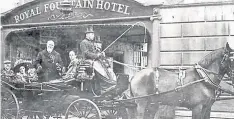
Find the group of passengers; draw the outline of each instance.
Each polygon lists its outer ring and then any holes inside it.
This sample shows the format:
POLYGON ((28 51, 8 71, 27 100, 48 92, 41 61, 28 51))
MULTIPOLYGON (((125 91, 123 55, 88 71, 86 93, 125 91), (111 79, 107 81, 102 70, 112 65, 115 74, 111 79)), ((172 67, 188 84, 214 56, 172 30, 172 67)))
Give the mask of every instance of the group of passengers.
POLYGON ((101 52, 101 48, 96 45, 94 38, 95 38, 93 29, 88 28, 85 34, 85 38, 80 44, 80 48, 82 56, 83 56, 82 59, 78 58, 74 50, 69 52, 70 63, 67 68, 67 72, 63 64, 60 54, 53 49, 55 45, 53 41, 49 40, 46 45, 46 49, 39 52, 35 62, 34 61, 30 67, 27 63, 20 63, 17 65, 12 69, 11 66, 11 61, 8 60, 4 61, 4 68, 2 71, 1 75, 5 79, 12 82, 17 83, 29 83, 37 81, 42 82, 47 82, 56 79, 62 79, 73 78, 76 76, 77 72, 77 68, 83 59, 84 59, 90 63, 88 64, 96 64, 97 68, 95 73, 101 71, 103 71, 99 74, 102 74, 107 75, 101 78, 100 84, 104 89, 105 91, 112 90, 114 86, 115 88, 116 82, 116 77, 108 62, 105 57, 105 53, 101 52), (95 61, 98 61, 98 63, 95 63, 95 61))
MULTIPOLYGON (((41 78, 45 78, 42 75, 42 71, 40 68, 36 69, 31 62, 20 60, 14 64, 14 66, 12 69, 12 64, 10 60, 5 60, 4 63, 3 68, 1 72, 2 79, 9 82, 17 84, 26 83, 38 82, 38 77, 39 76, 41 78)), ((79 64, 81 60, 76 57, 76 54, 73 50, 69 52, 70 64, 69 63, 67 72, 61 72, 63 73, 58 75, 61 77, 61 75, 63 79, 74 78, 77 71, 76 71, 79 64)), ((48 80, 39 79, 41 80, 39 82, 48 81, 50 80, 48 80)), ((61 70, 60 67, 57 67, 57 71, 61 70)), ((51 77, 49 78, 54 78, 52 80, 57 78, 59 77, 51 77)), ((50 40, 49 42, 51 42, 50 40)))

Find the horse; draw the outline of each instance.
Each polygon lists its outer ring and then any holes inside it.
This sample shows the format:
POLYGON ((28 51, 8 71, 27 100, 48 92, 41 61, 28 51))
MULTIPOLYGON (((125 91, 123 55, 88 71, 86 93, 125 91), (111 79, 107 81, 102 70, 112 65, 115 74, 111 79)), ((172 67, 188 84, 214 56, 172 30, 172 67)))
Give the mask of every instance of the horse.
POLYGON ((210 115, 211 107, 215 101, 217 87, 220 84, 221 80, 225 74, 229 75, 232 70, 231 64, 232 62, 230 56, 231 49, 227 42, 226 47, 224 47, 213 51, 207 55, 201 60, 197 63, 200 68, 194 68, 196 67, 186 69, 185 72, 186 76, 178 82, 178 73, 170 71, 160 68, 147 68, 140 71, 135 74, 132 79, 130 83, 130 89, 132 97, 136 97, 135 102, 137 106, 132 110, 130 110, 131 117, 139 119, 147 119, 154 118, 155 114, 158 109, 160 104, 165 105, 177 106, 181 107, 185 107, 192 110, 192 119, 209 119, 210 115), (196 70, 200 69, 205 77, 201 78, 201 74, 196 70), (178 90, 178 86, 182 86, 184 85, 188 85, 178 90), (148 98, 136 98, 139 97, 143 97, 148 95, 148 98), (146 109, 150 110, 147 113, 146 109))

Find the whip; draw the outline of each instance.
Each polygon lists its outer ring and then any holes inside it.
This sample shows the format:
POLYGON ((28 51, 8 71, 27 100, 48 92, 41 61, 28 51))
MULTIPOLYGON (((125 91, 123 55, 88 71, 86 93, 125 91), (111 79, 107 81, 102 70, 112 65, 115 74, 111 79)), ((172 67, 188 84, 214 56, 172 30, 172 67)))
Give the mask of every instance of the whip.
POLYGON ((117 41, 125 34, 130 30, 137 24, 142 23, 144 27, 145 31, 145 32, 144 36, 145 34, 144 38, 144 42, 146 38, 146 27, 144 23, 142 22, 137 22, 134 24, 126 30, 118 37, 109 45, 101 52, 104 52, 117 41))

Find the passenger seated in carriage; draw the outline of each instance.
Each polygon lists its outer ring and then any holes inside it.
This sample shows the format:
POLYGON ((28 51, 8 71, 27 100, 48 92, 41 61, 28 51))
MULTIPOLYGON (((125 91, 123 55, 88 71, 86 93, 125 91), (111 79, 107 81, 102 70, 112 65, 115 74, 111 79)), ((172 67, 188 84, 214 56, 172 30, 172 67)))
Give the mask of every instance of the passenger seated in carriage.
POLYGON ((77 73, 77 69, 81 61, 81 59, 78 59, 77 54, 76 56, 75 50, 74 52, 73 50, 69 52, 70 63, 69 63, 67 72, 66 72, 64 77, 63 75, 63 79, 70 79, 75 78, 75 76, 77 73))
POLYGON ((14 72, 11 67, 11 61, 7 60, 4 61, 4 66, 1 72, 1 77, 7 81, 12 82, 14 76, 14 72))
POLYGON ((17 64, 14 68, 15 73, 16 71, 15 82, 16 83, 30 83, 38 80, 38 76, 37 75, 36 70, 35 68, 31 68, 30 65, 32 64, 28 63, 21 63, 17 64))
POLYGON ((19 83, 27 83, 28 82, 27 79, 28 74, 26 72, 28 71, 28 67, 23 63, 21 63, 19 64, 14 67, 14 71, 16 72, 16 78, 15 76, 16 79, 15 80, 19 83))

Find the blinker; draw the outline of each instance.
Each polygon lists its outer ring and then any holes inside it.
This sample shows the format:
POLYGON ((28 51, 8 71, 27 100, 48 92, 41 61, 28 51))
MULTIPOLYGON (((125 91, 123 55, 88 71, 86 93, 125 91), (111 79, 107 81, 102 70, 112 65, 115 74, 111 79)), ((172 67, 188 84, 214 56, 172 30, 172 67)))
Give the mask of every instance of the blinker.
POLYGON ((229 57, 232 63, 234 60, 234 52, 230 52, 230 57, 229 57))

